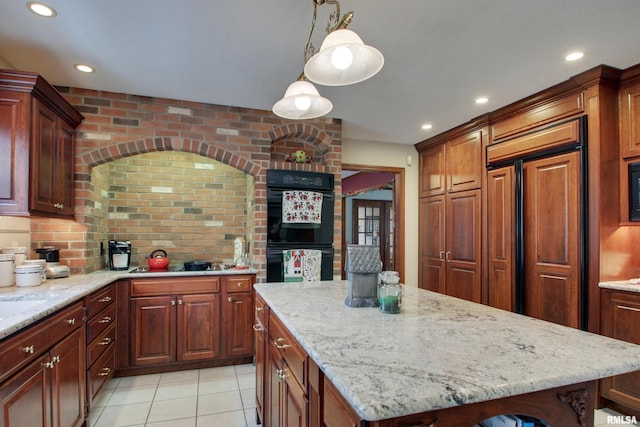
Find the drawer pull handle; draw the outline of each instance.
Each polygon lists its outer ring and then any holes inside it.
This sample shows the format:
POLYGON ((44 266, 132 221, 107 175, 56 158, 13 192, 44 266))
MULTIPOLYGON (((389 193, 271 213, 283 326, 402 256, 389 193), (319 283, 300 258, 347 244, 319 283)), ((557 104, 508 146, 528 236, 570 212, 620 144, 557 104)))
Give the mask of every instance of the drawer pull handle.
POLYGON ((102 303, 110 302, 113 299, 109 296, 105 296, 105 297, 99 299, 98 301, 102 303))
POLYGON ((253 330, 259 332, 259 331, 263 331, 263 329, 259 324, 255 324, 251 327, 253 327, 253 330))
POLYGON ((30 354, 34 354, 35 350, 34 344, 29 346, 23 347, 22 350, 25 353, 30 354))
POLYGON ((75 323, 76 319, 74 318, 70 319, 67 319, 66 322, 67 324, 72 326, 76 324, 75 323))
POLYGON ((109 337, 105 337, 97 344, 103 346, 110 344, 112 341, 113 340, 109 337))
POLYGON ((58 355, 56 355, 49 361, 44 364, 45 367, 51 369, 55 368, 55 364, 60 362, 60 356, 58 355))
POLYGON ((106 367, 104 368, 103 368, 101 373, 98 374, 98 376, 105 377, 103 376, 108 376, 111 372, 111 368, 107 367, 106 367))
POLYGON ((288 344, 280 344, 286 340, 283 338, 278 338, 273 341, 273 342, 276 348, 279 349, 284 349, 289 348, 292 346, 288 344))
POLYGON ((112 318, 108 316, 103 317, 100 321, 99 319, 98 323, 102 323, 102 324, 111 322, 112 318))

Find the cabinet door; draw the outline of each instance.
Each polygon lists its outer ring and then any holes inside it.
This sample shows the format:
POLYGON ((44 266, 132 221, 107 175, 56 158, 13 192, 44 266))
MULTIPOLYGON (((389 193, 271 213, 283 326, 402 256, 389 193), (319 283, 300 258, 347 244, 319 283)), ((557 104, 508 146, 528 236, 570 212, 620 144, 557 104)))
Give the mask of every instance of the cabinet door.
POLYGON ((447 142, 445 146, 446 172, 446 188, 448 192, 454 192, 481 188, 481 179, 484 166, 482 160, 481 132, 479 131, 459 137, 447 142))
POLYGON ((361 425, 360 419, 351 407, 340 394, 333 384, 324 376, 324 386, 323 399, 324 403, 323 408, 323 421, 325 427, 357 427, 361 425))
POLYGON ((0 91, 0 214, 26 215, 28 211, 28 192, 29 174, 28 170, 29 142, 28 138, 29 134, 28 123, 26 119, 29 109, 29 94, 6 91, 0 91))
POLYGON ((74 215, 74 171, 75 141, 75 129, 60 119, 58 134, 59 140, 58 155, 58 159, 55 166, 56 175, 59 183, 55 188, 54 204, 58 203, 56 212, 70 216, 74 215))
POLYGON ((152 365, 172 362, 176 360, 176 302, 175 297, 162 296, 158 297, 131 298, 131 315, 130 319, 131 331, 130 339, 131 363, 135 366, 152 365))
POLYGON ((2 410, 0 417, 0 427, 14 427, 35 426, 52 427, 51 400, 51 390, 50 383, 51 369, 44 367, 49 360, 49 354, 46 353, 21 370, 15 375, 0 385, 0 402, 2 410))
POLYGON ((622 157, 625 158, 640 156, 640 83, 623 91, 620 96, 620 145, 622 157))
POLYGON ((308 404, 304 389, 298 383, 288 368, 285 362, 282 369, 283 387, 282 406, 282 427, 308 427, 308 404))
MULTIPOLYGON (((602 305, 602 334, 607 336, 640 345, 640 294, 607 290, 603 292, 602 305)), ((624 406, 631 409, 635 413, 640 413, 640 371, 616 376, 602 380, 600 389, 603 396, 624 406)))
POLYGON ((421 265, 419 273, 420 274, 419 283, 420 288, 438 292, 444 292, 445 270, 445 196, 435 196, 420 199, 420 261, 421 265))
POLYGON ((445 178, 445 152, 443 143, 428 148, 420 153, 420 197, 444 194, 446 185, 445 178))
POLYGON ((84 424, 85 378, 85 359, 84 330, 78 329, 53 348, 50 352, 53 363, 52 394, 53 414, 54 426, 76 427, 84 424))
POLYGON ((253 333, 252 326, 254 318, 253 303, 253 299, 251 291, 244 293, 238 293, 228 294, 225 304, 225 333, 226 331, 225 344, 226 356, 247 356, 253 354, 253 333))
POLYGON ((523 173, 523 211, 524 239, 525 314, 530 316, 576 328, 580 326, 580 285, 581 281, 580 262, 580 155, 578 151, 539 160, 525 162, 523 173))
POLYGON ((515 259, 514 198, 514 166, 488 171, 487 193, 488 203, 487 221, 488 225, 488 250, 489 254, 488 301, 489 305, 506 310, 511 311, 515 310, 515 297, 514 293, 515 281, 515 274, 514 263, 515 259))
POLYGON ((480 303, 481 297, 481 194, 479 189, 447 195, 446 214, 446 281, 444 293, 448 295, 480 303))
POLYGON ((55 113, 38 100, 34 100, 32 139, 31 174, 31 209, 46 212, 55 211, 54 205, 57 192, 56 188, 64 184, 57 179, 56 169, 58 158, 57 126, 58 118, 55 113))
POLYGON ((178 311, 177 316, 178 321, 177 326, 178 333, 177 340, 177 359, 183 361, 209 359, 219 356, 220 348, 220 294, 207 294, 199 295, 194 295, 177 296, 178 311))

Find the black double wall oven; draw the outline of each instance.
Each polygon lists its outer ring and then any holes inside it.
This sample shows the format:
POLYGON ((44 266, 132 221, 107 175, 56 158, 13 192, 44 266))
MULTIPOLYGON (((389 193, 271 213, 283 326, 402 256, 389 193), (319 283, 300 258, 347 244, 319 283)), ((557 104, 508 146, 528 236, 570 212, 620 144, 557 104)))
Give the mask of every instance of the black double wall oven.
POLYGON ((284 265, 283 254, 284 250, 303 249, 313 249, 321 251, 321 263, 320 274, 321 280, 331 280, 333 276, 333 268, 334 248, 333 250, 335 196, 334 191, 334 176, 330 174, 300 171, 278 170, 267 170, 267 243, 266 247, 267 277, 267 282, 279 282, 284 281, 284 265), (283 220, 283 199, 285 192, 306 191, 316 193, 321 193, 322 197, 320 219, 320 223, 288 223, 283 220))

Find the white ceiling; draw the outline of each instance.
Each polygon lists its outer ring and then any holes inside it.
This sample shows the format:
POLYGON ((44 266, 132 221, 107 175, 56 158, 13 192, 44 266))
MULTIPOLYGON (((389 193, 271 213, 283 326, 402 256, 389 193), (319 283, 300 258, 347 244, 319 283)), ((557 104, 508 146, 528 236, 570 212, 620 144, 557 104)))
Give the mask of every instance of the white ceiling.
MULTIPOLYGON (((318 87, 320 93, 335 105, 329 116, 343 119, 343 138, 413 144, 487 112, 492 111, 603 63, 623 69, 640 62, 640 0, 341 0, 342 14, 353 9, 355 16, 349 28, 357 32, 365 42, 379 49, 385 56, 385 66, 376 76, 359 84, 342 87, 318 87), (585 50, 585 58, 569 64, 562 59, 570 50, 585 50), (491 99, 481 107, 473 102, 480 94, 491 99), (423 122, 433 123, 431 132, 420 129, 423 122)), ((39 72, 53 84, 269 110, 302 71, 304 46, 310 28, 313 6, 312 0, 104 0, 45 0, 59 12, 56 18, 41 18, 28 11, 25 0, 0 0, 0 58, 16 69, 39 72), (97 70, 88 76, 72 69, 75 63, 89 63, 97 70)), ((319 48, 331 5, 322 5, 312 42, 319 48)))

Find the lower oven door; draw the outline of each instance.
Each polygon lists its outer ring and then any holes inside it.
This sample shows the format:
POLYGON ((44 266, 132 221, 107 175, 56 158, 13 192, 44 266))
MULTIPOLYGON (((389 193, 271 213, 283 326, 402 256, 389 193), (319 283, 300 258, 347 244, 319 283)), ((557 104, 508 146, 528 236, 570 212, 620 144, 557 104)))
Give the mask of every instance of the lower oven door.
POLYGON ((333 248, 305 247, 300 247, 296 246, 295 248, 273 247, 268 247, 266 255, 267 267, 267 282, 284 282, 284 255, 282 251, 292 249, 316 249, 321 251, 321 280, 333 280, 333 264, 334 252, 333 248))

